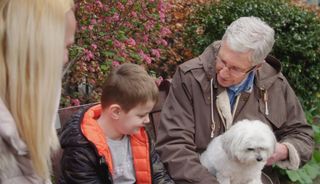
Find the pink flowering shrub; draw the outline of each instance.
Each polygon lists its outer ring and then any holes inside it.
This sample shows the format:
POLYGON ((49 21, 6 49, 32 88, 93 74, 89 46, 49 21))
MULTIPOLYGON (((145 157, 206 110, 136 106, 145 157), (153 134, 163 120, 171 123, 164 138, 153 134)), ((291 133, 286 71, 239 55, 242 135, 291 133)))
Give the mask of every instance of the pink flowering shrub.
POLYGON ((149 69, 156 68, 153 63, 159 62, 162 56, 166 51, 167 43, 166 39, 172 32, 165 26, 166 16, 168 5, 164 0, 78 0, 76 3, 76 16, 78 23, 78 30, 76 34, 76 41, 75 45, 70 52, 71 57, 76 59, 69 72, 65 77, 64 82, 61 106, 79 105, 85 103, 98 101, 104 79, 112 67, 116 67, 122 63, 127 62, 137 63, 146 67, 150 73, 161 80, 163 79, 149 69))

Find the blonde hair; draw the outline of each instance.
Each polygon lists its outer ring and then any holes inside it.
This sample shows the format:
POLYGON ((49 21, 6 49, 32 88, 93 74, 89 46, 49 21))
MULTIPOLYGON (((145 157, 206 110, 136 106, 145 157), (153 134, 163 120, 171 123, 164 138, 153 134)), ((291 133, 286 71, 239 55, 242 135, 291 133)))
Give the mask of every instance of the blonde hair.
POLYGON ((54 126, 60 95, 64 47, 65 25, 65 15, 72 7, 74 3, 70 0, 1 0, 0 3, 0 70, 0 96, 13 116, 21 138, 26 144, 28 148, 28 153, 32 161, 32 165, 36 173, 42 178, 46 179, 50 176, 51 166, 51 152, 60 146, 54 126))
POLYGON ((101 99, 101 104, 103 109, 114 103, 119 104, 126 113, 136 106, 140 104, 144 104, 150 101, 156 102, 158 98, 158 89, 156 85, 155 81, 144 69, 144 68, 136 64, 126 63, 119 66, 110 73, 104 84, 101 99))

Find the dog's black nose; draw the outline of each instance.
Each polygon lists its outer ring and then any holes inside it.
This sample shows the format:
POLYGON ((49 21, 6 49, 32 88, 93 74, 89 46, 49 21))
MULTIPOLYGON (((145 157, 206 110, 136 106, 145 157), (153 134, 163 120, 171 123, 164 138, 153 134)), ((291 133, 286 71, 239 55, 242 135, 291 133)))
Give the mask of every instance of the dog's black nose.
POLYGON ((255 159, 259 162, 263 160, 261 156, 259 156, 255 159))

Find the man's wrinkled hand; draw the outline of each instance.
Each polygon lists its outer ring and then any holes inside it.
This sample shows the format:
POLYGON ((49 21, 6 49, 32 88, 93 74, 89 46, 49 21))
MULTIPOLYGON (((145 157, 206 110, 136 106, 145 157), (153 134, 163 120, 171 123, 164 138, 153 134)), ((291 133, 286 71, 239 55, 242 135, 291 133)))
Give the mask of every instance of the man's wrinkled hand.
POLYGON ((267 164, 265 165, 272 165, 279 161, 288 159, 288 149, 286 145, 281 143, 276 143, 276 146, 275 151, 271 157, 267 160, 267 164))

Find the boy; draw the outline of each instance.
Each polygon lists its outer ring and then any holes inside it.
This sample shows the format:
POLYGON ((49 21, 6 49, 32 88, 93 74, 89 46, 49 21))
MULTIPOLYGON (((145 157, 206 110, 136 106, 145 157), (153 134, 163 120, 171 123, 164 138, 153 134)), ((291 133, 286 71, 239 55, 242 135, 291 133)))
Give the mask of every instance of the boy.
POLYGON ((110 73, 104 85, 101 100, 101 104, 93 106, 74 116, 72 120, 66 124, 61 135, 61 144, 64 151, 61 162, 62 172, 61 182, 70 183, 93 183, 98 184, 114 183, 118 184, 131 183, 143 184, 160 183, 174 183, 167 174, 157 154, 154 149, 154 145, 149 139, 144 127, 145 124, 149 123, 149 114, 158 99, 158 89, 154 81, 141 66, 133 64, 123 64, 110 73))

